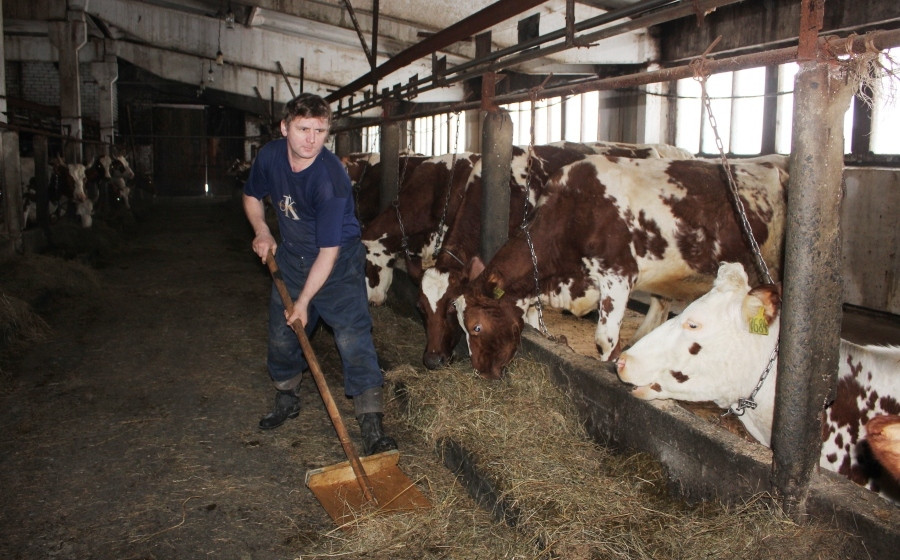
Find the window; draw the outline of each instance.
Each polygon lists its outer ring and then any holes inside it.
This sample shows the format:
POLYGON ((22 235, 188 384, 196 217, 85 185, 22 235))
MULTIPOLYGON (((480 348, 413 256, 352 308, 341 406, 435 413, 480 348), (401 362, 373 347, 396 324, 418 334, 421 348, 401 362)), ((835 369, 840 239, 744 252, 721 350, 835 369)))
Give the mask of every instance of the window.
POLYGON ((380 126, 370 126, 362 129, 362 152, 380 152, 380 126))
POLYGON ((881 78, 875 89, 874 96, 875 106, 873 110, 872 131, 870 142, 870 151, 876 154, 900 154, 900 103, 897 98, 900 93, 898 83, 900 76, 900 47, 888 50, 887 56, 883 52, 879 60, 886 72, 881 78))
MULTIPOLYGON (((534 104, 534 144, 538 145, 561 141, 563 125, 562 110, 563 98, 556 97, 547 99, 539 100, 534 104)), ((530 101, 522 102, 503 105, 501 107, 509 112, 513 125, 513 145, 526 146, 532 142, 531 133, 532 104, 530 101)), ((569 107, 567 104, 567 114, 566 119, 568 124, 570 119, 568 115, 569 107)), ((569 132, 567 126, 567 137, 569 132)))
MULTIPOLYGON (((777 91, 765 92, 765 68, 755 68, 712 75, 707 79, 707 89, 718 132, 727 153, 739 155, 755 155, 761 153, 761 142, 763 135, 763 103, 766 95, 775 95, 777 99, 775 105, 774 141, 776 153, 788 154, 791 150, 794 99, 793 92, 798 66, 795 62, 777 67, 777 91)), ((900 48, 895 48, 880 56, 884 73, 874 85, 871 130, 854 130, 854 109, 864 108, 862 104, 850 104, 844 117, 844 154, 851 154, 852 134, 858 134, 869 140, 861 142, 873 155, 900 155, 900 105, 897 101, 898 67, 896 61, 900 59, 900 48)), ((675 144, 680 147, 707 155, 718 154, 714 135, 702 101, 700 84, 692 78, 677 81, 675 144)), ((858 157, 867 154, 853 154, 858 157)))

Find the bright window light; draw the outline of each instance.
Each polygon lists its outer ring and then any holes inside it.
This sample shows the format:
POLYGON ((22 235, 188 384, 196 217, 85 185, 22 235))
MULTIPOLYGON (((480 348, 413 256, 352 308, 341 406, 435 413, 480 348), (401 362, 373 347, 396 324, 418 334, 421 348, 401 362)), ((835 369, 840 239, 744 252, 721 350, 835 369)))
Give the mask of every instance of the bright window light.
POLYGON ((900 78, 900 48, 892 48, 888 52, 886 57, 883 53, 880 58, 882 66, 887 72, 880 80, 874 92, 875 107, 873 116, 872 131, 870 142, 870 150, 877 154, 900 154, 900 103, 898 99, 900 87, 897 82, 900 78))

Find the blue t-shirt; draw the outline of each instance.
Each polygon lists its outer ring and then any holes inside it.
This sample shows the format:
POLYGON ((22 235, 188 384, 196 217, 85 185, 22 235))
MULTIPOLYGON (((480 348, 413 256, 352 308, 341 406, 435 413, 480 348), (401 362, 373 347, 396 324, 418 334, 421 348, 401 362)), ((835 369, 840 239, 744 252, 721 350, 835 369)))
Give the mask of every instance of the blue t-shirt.
POLYGON ((258 199, 270 196, 277 215, 282 244, 291 252, 304 257, 314 258, 321 247, 346 246, 360 238, 360 226, 355 214, 354 201, 351 181, 342 163, 333 153, 324 148, 311 165, 302 171, 293 173, 288 159, 286 139, 282 138, 268 143, 257 154, 244 187, 244 193, 258 199))

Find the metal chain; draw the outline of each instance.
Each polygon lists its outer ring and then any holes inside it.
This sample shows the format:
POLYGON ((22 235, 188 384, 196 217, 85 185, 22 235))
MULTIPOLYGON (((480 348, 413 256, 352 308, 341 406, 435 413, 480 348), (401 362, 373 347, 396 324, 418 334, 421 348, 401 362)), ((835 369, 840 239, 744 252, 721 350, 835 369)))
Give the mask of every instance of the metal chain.
POLYGON ((404 164, 398 180, 398 189, 397 194, 392 202, 392 206, 394 207, 401 233, 401 248, 404 252, 407 261, 411 260, 411 254, 409 250, 409 240, 404 227, 399 205, 399 195, 404 181, 409 159, 413 153, 412 144, 413 140, 413 136, 407 129, 407 154, 404 160, 404 164))
POLYGON ((739 398, 736 407, 733 405, 729 407, 727 411, 720 416, 725 417, 729 415, 742 416, 747 408, 756 409, 757 405, 754 399, 761 388, 765 380, 768 376, 778 356, 779 344, 777 340, 766 367, 763 372, 754 389, 747 398, 739 398))
POLYGON ((409 241, 403 223, 401 213, 399 207, 399 197, 396 197, 392 203, 392 204, 395 209, 396 214, 401 233, 401 248, 404 252, 406 259, 411 261, 411 255, 409 251, 409 241))
POLYGON ((744 207, 739 195, 737 185, 733 175, 732 168, 726 156, 723 143, 717 129, 717 123, 712 110, 711 101, 706 88, 706 74, 701 71, 694 77, 701 84, 702 97, 710 125, 715 137, 716 144, 727 179, 732 201, 739 218, 742 231, 751 248, 754 261, 760 281, 767 284, 773 284, 767 265, 761 255, 761 251, 750 226, 744 207))
MULTIPOLYGON (((718 38, 703 55, 691 62, 694 72, 694 78, 700 83, 702 98, 723 166, 725 170, 733 205, 739 217, 742 231, 752 250, 754 261, 760 281, 769 284, 773 282, 751 229, 743 204, 740 198, 731 167, 726 156, 723 143, 717 129, 716 120, 712 111, 711 101, 706 88, 706 80, 708 76, 705 65, 706 55, 718 41, 718 38)), ((768 376, 778 356, 779 343, 776 338, 776 343, 768 362, 754 389, 747 398, 739 398, 736 407, 732 405, 722 416, 732 415, 742 416, 747 408, 754 409, 758 406, 754 399, 768 376)))
POLYGON ((453 148, 453 153, 445 198, 443 211, 439 223, 436 234, 436 242, 433 253, 435 259, 440 252, 444 237, 444 229, 450 203, 451 196, 453 175, 454 175, 458 148, 458 142, 460 123, 460 110, 454 113, 456 116, 456 127, 453 148))
POLYGON ((523 219, 520 227, 524 233, 525 237, 530 253, 532 261, 535 286, 536 303, 535 304, 538 314, 538 321, 541 332, 547 337, 552 338, 545 324, 543 317, 543 309, 540 294, 541 295, 538 264, 533 242, 528 226, 528 216, 529 194, 531 190, 532 166, 534 154, 535 120, 537 93, 536 88, 531 95, 530 134, 530 139, 527 158, 523 219))

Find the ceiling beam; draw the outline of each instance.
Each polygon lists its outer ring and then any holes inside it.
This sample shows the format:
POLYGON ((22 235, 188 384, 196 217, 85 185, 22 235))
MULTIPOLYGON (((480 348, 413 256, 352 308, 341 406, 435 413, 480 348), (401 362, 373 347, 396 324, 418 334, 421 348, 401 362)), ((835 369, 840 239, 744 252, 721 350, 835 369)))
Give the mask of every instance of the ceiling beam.
POLYGON ((543 3, 546 0, 501 0, 493 4, 401 52, 373 70, 334 92, 329 95, 327 100, 332 102, 370 85, 374 86, 379 80, 400 69, 449 45, 464 39, 543 3))

